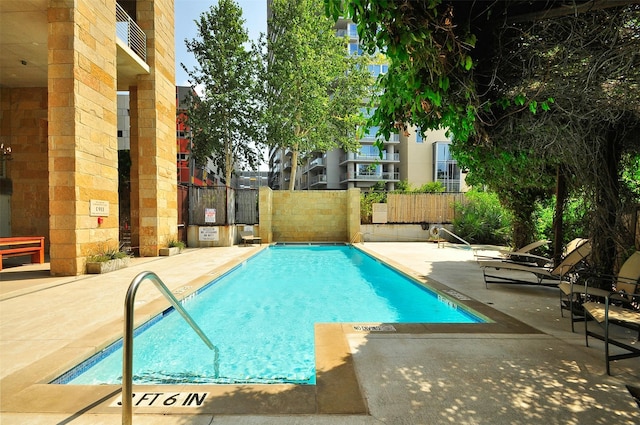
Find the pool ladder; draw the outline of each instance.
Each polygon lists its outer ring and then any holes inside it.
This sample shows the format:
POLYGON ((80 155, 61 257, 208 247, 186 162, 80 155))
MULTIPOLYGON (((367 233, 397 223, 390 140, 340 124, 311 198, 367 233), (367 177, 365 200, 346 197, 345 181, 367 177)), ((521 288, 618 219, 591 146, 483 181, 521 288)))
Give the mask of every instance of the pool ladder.
POLYGON ((148 271, 139 274, 133 279, 130 285, 125 298, 124 325, 123 348, 122 396, 122 425, 132 425, 132 397, 133 365, 134 305, 135 296, 138 288, 145 279, 151 280, 157 288, 195 331, 210 349, 214 350, 215 347, 201 329, 186 311, 180 303, 155 273, 148 271))

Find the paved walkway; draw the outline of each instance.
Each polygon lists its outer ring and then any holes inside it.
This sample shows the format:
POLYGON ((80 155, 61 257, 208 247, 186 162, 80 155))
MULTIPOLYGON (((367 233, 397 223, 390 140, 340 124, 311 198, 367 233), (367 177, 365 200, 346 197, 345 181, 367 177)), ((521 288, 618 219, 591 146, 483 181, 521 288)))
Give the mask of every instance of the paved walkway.
MULTIPOLYGON (((624 386, 640 386, 640 359, 629 359, 612 364, 613 377, 604 372, 603 344, 595 340, 585 347, 581 324, 576 333, 571 333, 569 319, 560 317, 558 289, 523 285, 490 285, 487 290, 471 251, 450 245, 442 249, 431 243, 366 243, 363 248, 389 261, 417 279, 428 279, 455 296, 467 297, 483 309, 495 308, 495 317, 508 324, 507 328, 494 327, 477 333, 465 328, 443 332, 443 327, 432 326, 415 332, 364 333, 344 332, 366 412, 354 414, 322 414, 321 397, 343 395, 340 387, 322 388, 310 393, 288 386, 289 398, 277 398, 275 394, 284 387, 237 387, 228 391, 220 386, 218 408, 146 410, 135 409, 133 424, 383 424, 640 424, 640 410, 624 386), (286 413, 305 397, 316 398, 317 412, 286 413), (225 405, 245 405, 250 414, 228 413, 225 405)), ((174 257, 135 258, 129 268, 98 276, 49 277, 47 264, 6 267, 0 274, 0 424, 120 424, 120 408, 107 406, 119 395, 111 386, 82 387, 71 393, 68 387, 45 384, 59 371, 78 363, 87 349, 100 350, 114 334, 121 333, 124 295, 132 278, 148 269, 157 273, 174 293, 184 294, 256 252, 260 246, 192 249, 174 257)), ((142 286, 136 298, 136 318, 139 323, 154 314, 164 301, 153 285, 142 286)))

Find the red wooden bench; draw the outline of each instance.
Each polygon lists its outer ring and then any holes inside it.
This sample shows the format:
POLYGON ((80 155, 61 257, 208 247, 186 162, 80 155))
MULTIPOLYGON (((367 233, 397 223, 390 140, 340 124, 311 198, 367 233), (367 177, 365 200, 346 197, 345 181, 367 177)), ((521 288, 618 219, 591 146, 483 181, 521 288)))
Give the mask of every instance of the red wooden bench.
POLYGON ((2 270, 2 261, 3 257, 10 257, 30 255, 32 263, 44 263, 44 237, 2 237, 0 240, 0 270, 2 270))

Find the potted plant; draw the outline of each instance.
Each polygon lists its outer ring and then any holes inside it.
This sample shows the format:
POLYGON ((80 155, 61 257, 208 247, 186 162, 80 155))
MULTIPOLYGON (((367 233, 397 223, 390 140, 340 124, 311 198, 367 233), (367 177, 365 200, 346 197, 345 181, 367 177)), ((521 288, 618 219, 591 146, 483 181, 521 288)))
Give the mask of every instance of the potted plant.
POLYGON ((127 253, 121 251, 115 248, 107 248, 101 249, 99 253, 92 255, 87 258, 87 274, 101 274, 117 270, 128 266, 130 257, 127 253))
POLYGON ((185 242, 172 238, 167 242, 168 248, 160 248, 159 253, 160 256, 169 256, 178 254, 182 252, 185 247, 185 242))

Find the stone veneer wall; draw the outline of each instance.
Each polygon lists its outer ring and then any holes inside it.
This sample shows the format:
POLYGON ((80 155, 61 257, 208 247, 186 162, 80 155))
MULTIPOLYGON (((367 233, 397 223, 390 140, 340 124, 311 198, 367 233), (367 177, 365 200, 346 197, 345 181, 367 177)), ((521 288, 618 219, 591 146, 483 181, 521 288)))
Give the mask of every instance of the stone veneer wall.
POLYGON ((118 249, 117 99, 116 88, 115 1, 95 2, 89 0, 51 1, 48 13, 48 88, 49 98, 48 121, 50 240, 51 275, 76 275, 84 273, 86 256, 96 253, 107 246, 118 249), (100 225, 97 218, 90 216, 90 200, 109 201, 109 214, 100 225))
POLYGON ((260 188, 260 235, 264 242, 325 242, 329 241, 348 242, 360 231, 360 189, 351 189, 344 191, 273 191, 268 188, 260 188))
POLYGON ((173 0, 138 0, 136 4, 137 14, 136 21, 147 34, 147 62, 151 70, 151 74, 139 76, 135 94, 131 99, 131 120, 132 132, 137 131, 131 138, 132 172, 132 192, 131 196, 133 229, 132 244, 139 246, 140 256, 157 256, 160 248, 165 247, 168 240, 177 238, 177 231, 176 124, 175 81, 174 16, 173 0))
POLYGON ((4 145, 12 147, 12 159, 6 163, 7 177, 12 180, 11 211, 11 236, 44 236, 47 249, 49 245, 49 227, 47 143, 47 88, 0 88, 0 139, 4 145))

